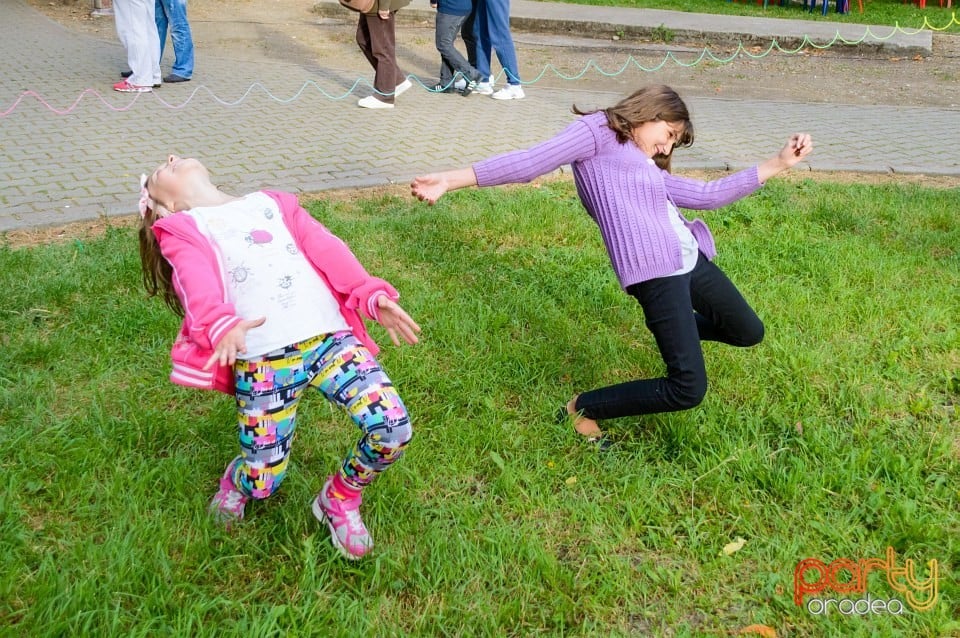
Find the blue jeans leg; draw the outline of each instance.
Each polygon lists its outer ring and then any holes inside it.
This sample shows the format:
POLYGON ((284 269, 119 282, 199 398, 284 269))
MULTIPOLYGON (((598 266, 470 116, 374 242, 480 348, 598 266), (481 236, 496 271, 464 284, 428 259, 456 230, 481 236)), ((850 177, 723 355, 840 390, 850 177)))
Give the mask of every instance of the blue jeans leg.
MULTIPOLYGON (((473 49, 475 56, 475 66, 478 70, 483 81, 488 81, 490 78, 491 47, 487 21, 487 5, 486 0, 478 0, 472 20, 473 24, 473 28, 472 32, 475 45, 473 49)), ((470 17, 467 22, 471 22, 470 17)))
POLYGON ((492 48, 496 53, 498 59, 507 76, 508 84, 520 84, 518 62, 510 28, 510 0, 484 0, 483 4, 486 8, 486 14, 488 51, 492 48))
POLYGON ((160 58, 162 58, 165 47, 167 33, 168 29, 169 21, 167 17, 161 0, 155 0, 155 20, 159 37, 160 47, 160 58))
POLYGON ((194 48, 191 31, 187 17, 187 0, 156 0, 156 20, 161 46, 161 58, 165 46, 167 29, 169 30, 175 57, 172 73, 185 78, 191 78, 194 70, 194 48))

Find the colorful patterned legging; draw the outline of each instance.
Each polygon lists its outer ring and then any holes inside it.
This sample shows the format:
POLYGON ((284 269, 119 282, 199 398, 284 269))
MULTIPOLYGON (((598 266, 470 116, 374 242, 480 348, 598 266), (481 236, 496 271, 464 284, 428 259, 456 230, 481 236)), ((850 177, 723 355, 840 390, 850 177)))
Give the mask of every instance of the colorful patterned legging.
POLYGON ((362 437, 348 455, 340 469, 341 477, 347 485, 360 489, 370 483, 376 475, 398 459, 413 434, 406 409, 388 377, 369 350, 348 330, 320 336, 268 353, 258 360, 236 362, 234 369, 241 455, 232 465, 230 474, 235 487, 258 500, 270 496, 279 486, 285 476, 295 429, 297 404, 306 387, 316 388, 328 399, 344 409, 362 431, 362 437))

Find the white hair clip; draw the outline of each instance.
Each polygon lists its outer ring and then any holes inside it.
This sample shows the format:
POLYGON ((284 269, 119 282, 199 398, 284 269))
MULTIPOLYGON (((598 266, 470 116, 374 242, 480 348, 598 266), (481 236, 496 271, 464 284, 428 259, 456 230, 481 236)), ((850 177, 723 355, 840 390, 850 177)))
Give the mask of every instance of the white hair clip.
POLYGON ((146 184, 147 185, 148 178, 146 174, 141 174, 140 179, 140 197, 138 207, 141 218, 145 217, 148 209, 153 209, 155 205, 148 192, 146 184))

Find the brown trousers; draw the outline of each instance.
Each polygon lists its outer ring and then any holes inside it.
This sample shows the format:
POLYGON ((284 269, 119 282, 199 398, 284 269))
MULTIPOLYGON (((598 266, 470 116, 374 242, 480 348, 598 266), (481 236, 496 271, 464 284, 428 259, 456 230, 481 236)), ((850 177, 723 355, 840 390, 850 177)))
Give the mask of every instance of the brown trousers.
POLYGON ((360 13, 356 39, 362 52, 375 71, 374 87, 377 92, 375 96, 382 101, 388 103, 394 103, 394 92, 397 86, 404 81, 405 76, 399 69, 396 59, 395 28, 395 12, 391 12, 389 19, 382 19, 376 13, 370 14, 360 13))

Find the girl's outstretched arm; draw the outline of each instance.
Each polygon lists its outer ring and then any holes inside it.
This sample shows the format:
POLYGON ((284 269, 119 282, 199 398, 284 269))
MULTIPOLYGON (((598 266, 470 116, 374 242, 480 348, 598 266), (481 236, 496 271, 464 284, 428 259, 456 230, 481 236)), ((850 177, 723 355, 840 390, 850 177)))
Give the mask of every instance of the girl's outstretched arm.
POLYGON ((413 196, 432 205, 446 192, 466 187, 477 185, 477 179, 472 166, 461 169, 457 169, 415 177, 411 184, 411 192, 413 196))
POLYGON ((813 149, 812 137, 806 133, 794 133, 777 155, 758 165, 758 178, 761 183, 776 175, 791 168, 809 155, 813 149))
POLYGON ((563 166, 595 156, 599 150, 597 138, 594 130, 581 118, 573 122, 557 135, 530 148, 508 152, 476 162, 470 167, 416 177, 411 184, 412 195, 433 205, 445 192, 469 186, 491 186, 512 183, 527 183, 538 177, 551 172, 563 166))

